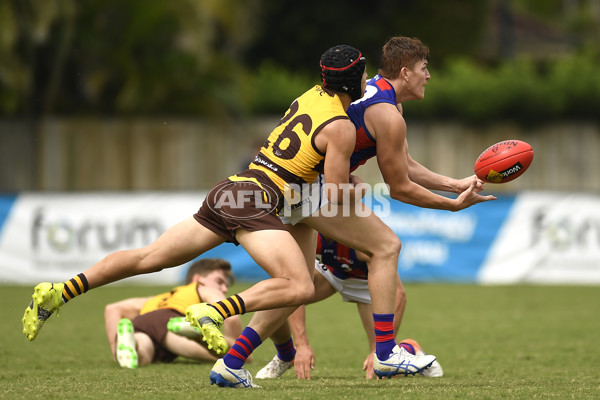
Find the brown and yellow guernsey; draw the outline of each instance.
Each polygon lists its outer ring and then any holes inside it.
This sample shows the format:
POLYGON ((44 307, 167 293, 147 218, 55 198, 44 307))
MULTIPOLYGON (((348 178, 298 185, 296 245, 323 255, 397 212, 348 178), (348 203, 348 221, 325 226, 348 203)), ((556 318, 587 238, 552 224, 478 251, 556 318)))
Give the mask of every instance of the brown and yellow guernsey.
POLYGON ((203 302, 198 293, 198 286, 202 284, 193 281, 192 283, 174 288, 172 291, 156 295, 145 303, 140 312, 141 315, 160 309, 172 309, 177 311, 183 315, 185 315, 187 307, 193 304, 203 302))
MULTIPOLYGON (((280 191, 284 194, 286 184, 295 184, 312 183, 323 170, 324 154, 317 149, 314 141, 315 137, 325 125, 338 119, 349 119, 339 97, 317 85, 306 92, 293 102, 278 126, 271 132, 268 138, 249 168, 263 171, 276 184, 280 191)), ((239 180, 244 178, 235 176, 229 178, 233 180, 239 180)))

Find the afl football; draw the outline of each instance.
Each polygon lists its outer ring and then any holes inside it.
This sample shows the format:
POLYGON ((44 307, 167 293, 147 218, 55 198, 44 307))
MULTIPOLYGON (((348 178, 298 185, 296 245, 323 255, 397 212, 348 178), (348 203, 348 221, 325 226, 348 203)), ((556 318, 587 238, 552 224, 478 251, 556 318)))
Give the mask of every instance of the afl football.
POLYGON ((518 140, 506 140, 495 144, 483 151, 476 161, 474 169, 477 176, 485 182, 494 183, 505 183, 514 180, 525 172, 530 165, 533 159, 533 149, 528 143, 518 140))

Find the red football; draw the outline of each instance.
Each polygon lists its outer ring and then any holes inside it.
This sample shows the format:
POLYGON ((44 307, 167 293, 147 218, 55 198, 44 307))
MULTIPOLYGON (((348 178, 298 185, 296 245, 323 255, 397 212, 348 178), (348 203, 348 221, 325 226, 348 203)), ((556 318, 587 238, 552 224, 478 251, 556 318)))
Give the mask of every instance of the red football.
POLYGON ((478 177, 485 182, 496 183, 503 183, 511 181, 515 179, 524 173, 530 165, 533 159, 533 149, 528 143, 518 140, 506 140, 488 147, 478 158, 475 163, 475 172, 478 177))

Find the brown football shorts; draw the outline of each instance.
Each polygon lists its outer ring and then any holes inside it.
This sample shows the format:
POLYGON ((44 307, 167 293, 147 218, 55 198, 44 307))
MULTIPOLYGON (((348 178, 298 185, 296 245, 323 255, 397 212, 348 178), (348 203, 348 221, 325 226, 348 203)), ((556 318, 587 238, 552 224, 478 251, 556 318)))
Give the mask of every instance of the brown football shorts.
POLYGON ((201 225, 223 237, 228 241, 238 245, 235 235, 238 229, 243 229, 251 232, 263 230, 287 230, 279 218, 278 213, 283 203, 283 197, 279 189, 267 176, 264 172, 250 169, 217 183, 208 193, 201 207, 194 217, 201 225))
POLYGON ((153 362, 171 362, 178 356, 171 352, 164 347, 163 344, 164 339, 168 331, 167 326, 169 319, 173 317, 180 317, 184 315, 174 309, 159 309, 138 316, 132 320, 135 332, 142 332, 148 335, 154 344, 155 350, 153 362))

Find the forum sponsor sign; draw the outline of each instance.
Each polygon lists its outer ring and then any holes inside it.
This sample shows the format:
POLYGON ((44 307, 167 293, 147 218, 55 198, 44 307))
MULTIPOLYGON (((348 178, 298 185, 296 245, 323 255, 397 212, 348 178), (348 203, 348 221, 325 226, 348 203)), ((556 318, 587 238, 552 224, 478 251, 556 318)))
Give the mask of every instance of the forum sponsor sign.
MULTIPOLYGON (((404 282, 443 282, 497 284, 533 283, 538 284, 600 284, 600 197, 595 195, 536 192, 526 192, 515 195, 501 195, 498 200, 484 203, 456 213, 418 208, 386 198, 378 200, 389 204, 371 204, 377 213, 403 241, 397 270, 404 282)), ((83 271, 112 252, 144 246, 152 242, 169 227, 194 214, 203 202, 205 192, 168 193, 154 192, 150 193, 76 193, 62 194, 28 193, 0 196, 0 284, 18 283, 33 284, 42 281, 63 281, 83 271)), ((267 278, 267 274, 248 256, 241 246, 226 243, 206 253, 202 257, 221 257, 230 261, 239 280, 253 281, 267 278)), ((183 281, 186 265, 128 279, 124 282, 172 285, 183 281)))

